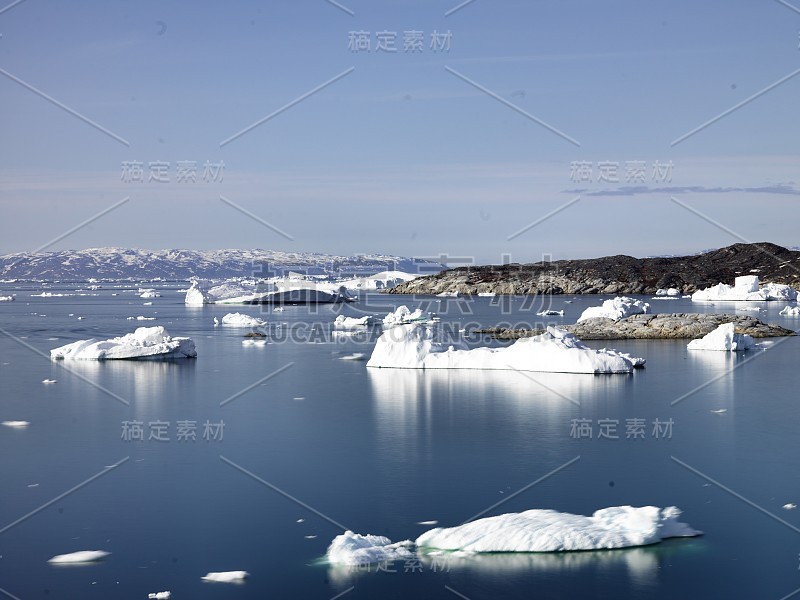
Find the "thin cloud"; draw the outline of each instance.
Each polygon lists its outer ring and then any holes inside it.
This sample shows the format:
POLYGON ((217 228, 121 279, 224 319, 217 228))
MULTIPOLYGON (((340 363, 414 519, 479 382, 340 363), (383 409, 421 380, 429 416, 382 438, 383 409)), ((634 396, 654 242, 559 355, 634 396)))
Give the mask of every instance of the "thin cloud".
POLYGON ((658 194, 676 195, 681 194, 706 194, 749 193, 800 196, 800 190, 790 184, 774 184, 776 185, 745 187, 718 187, 696 186, 676 186, 652 187, 644 185, 638 186, 623 186, 618 188, 598 190, 578 189, 561 190, 566 194, 579 194, 583 196, 606 197, 628 197, 641 195, 658 194))

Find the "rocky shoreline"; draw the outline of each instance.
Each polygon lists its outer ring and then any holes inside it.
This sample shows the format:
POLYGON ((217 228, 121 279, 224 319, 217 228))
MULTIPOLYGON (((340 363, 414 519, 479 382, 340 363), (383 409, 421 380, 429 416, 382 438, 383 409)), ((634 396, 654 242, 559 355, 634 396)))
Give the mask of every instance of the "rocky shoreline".
MULTIPOLYGON (((780 326, 767 324, 752 316, 724 314, 677 313, 665 314, 638 314, 616 321, 605 318, 590 318, 575 324, 557 326, 584 340, 655 339, 697 339, 709 333, 724 323, 734 323, 736 333, 746 334, 756 338, 794 336, 794 331, 780 326)), ((544 330, 532 329, 510 329, 501 327, 475 330, 471 333, 488 335, 498 339, 517 339, 541 334, 544 330)))
POLYGON ((637 258, 621 255, 591 259, 569 260, 523 264, 460 267, 406 282, 386 291, 392 293, 405 294, 436 295, 441 293, 471 295, 486 293, 517 295, 546 294, 630 294, 653 295, 660 289, 676 288, 682 294, 689 294, 722 282, 731 283, 739 275, 758 275, 763 283, 783 283, 800 289, 800 252, 769 243, 737 244, 702 254, 678 257, 637 258))

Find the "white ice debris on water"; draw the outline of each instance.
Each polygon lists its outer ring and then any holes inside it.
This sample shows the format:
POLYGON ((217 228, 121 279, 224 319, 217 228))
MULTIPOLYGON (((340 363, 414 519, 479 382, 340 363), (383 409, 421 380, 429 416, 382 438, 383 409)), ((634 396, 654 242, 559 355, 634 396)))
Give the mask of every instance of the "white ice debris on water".
POLYGON ((675 288, 669 288, 665 289, 661 288, 656 290, 656 296, 663 297, 680 297, 680 291, 675 288))
POLYGON ((25 428, 29 426, 31 422, 19 420, 14 420, 12 421, 2 421, 2 425, 13 428, 25 428))
POLYGON ((171 597, 171 591, 161 591, 163 592, 149 593, 148 595, 148 599, 153 600, 169 600, 171 597))
POLYGON ((94 550, 92 551, 79 551, 67 554, 57 555, 48 560, 49 563, 60 564, 86 563, 99 561, 110 555, 110 553, 105 551, 94 550))
POLYGON ((234 582, 243 582, 250 574, 246 571, 239 570, 237 571, 215 572, 210 572, 203 576, 201 580, 216 582, 225 582, 229 583, 234 582))
POLYGON ((44 384, 53 384, 57 383, 57 380, 55 379, 48 379, 50 378, 42 380, 43 385, 44 384))
POLYGON ((370 317, 369 315, 358 318, 345 316, 346 315, 338 315, 334 321, 334 328, 341 329, 347 329, 365 327, 370 324, 370 317))
POLYGON ((222 325, 238 327, 261 327, 266 326, 267 322, 259 318, 239 313, 228 313, 221 320, 222 325))
POLYGON ((161 294, 154 289, 139 289, 139 297, 147 299, 161 297, 161 294))
POLYGON ((788 503, 786 504, 785 504, 781 507, 785 510, 793 510, 797 508, 797 504, 795 503, 788 503))
POLYGON ((417 547, 444 550, 474 552, 557 552, 623 548, 654 544, 671 537, 689 537, 702 535, 701 531, 692 529, 688 524, 678 521, 681 511, 675 507, 660 508, 653 506, 638 507, 620 506, 598 510, 590 517, 542 509, 534 509, 519 513, 510 513, 481 519, 451 528, 436 528, 422 534, 416 541, 417 547))
POLYGON ((590 307, 584 310, 578 320, 578 322, 591 318, 601 317, 611 319, 616 321, 632 315, 645 313, 649 312, 650 305, 640 300, 622 296, 604 301, 602 305, 598 307, 590 307))
POLYGON ((348 530, 343 534, 336 536, 328 548, 326 555, 328 561, 333 564, 358 566, 403 559, 411 559, 414 555, 412 549, 413 544, 410 540, 394 543, 387 537, 369 534, 365 535, 357 534, 348 530))
POLYGON ((693 301, 760 301, 781 300, 786 301, 797 300, 798 292, 788 285, 769 283, 761 286, 757 275, 735 277, 734 286, 721 283, 705 289, 696 291, 691 297, 693 301))
POLYGON ((147 321, 152 320, 156 320, 156 317, 136 316, 137 317, 131 316, 126 318, 128 320, 147 321))
POLYGON ((457 347, 435 341, 431 330, 419 324, 408 324, 387 329, 378 340, 367 366, 374 367, 417 369, 479 369, 577 373, 628 373, 638 366, 643 366, 645 361, 614 350, 595 350, 586 346, 574 335, 553 327, 548 327, 546 332, 537 336, 517 339, 511 346, 494 348, 484 347, 466 349, 462 344, 457 347))
POLYGON ((339 360, 355 361, 359 361, 364 360, 366 354, 362 353, 353 353, 351 354, 339 357, 339 360))
POLYGON ((560 310, 549 309, 538 312, 537 313, 538 316, 564 316, 564 310, 560 310))
POLYGON ((732 351, 744 351, 755 347, 756 345, 752 337, 746 334, 739 334, 735 333, 735 327, 734 323, 727 323, 719 326, 714 330, 707 334, 702 338, 693 340, 687 345, 688 349, 693 350, 732 351))
POLYGON ((800 316, 800 306, 793 306, 795 307, 785 306, 779 313, 780 315, 785 316, 800 316))
POLYGON ((383 320, 383 326, 388 327, 417 322, 427 322, 432 320, 429 315, 424 314, 421 309, 417 309, 412 312, 406 305, 402 305, 393 312, 388 313, 383 320))
POLYGON ((8 295, 10 296, 0 296, 0 302, 8 302, 16 300, 14 299, 16 298, 12 295, 8 295))
POLYGON ((194 340, 187 337, 171 337, 162 326, 137 328, 133 333, 103 341, 92 339, 79 341, 54 349, 50 351, 51 359, 94 360, 159 358, 192 358, 197 356, 194 340))

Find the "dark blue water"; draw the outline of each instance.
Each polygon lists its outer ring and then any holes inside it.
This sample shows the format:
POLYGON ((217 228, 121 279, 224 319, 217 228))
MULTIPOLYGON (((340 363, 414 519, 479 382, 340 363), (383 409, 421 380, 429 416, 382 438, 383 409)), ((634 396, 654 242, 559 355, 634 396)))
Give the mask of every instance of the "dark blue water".
MULTIPOLYGON (((236 311, 259 315, 259 307, 184 307, 183 294, 168 288, 151 305, 123 289, 100 289, 97 296, 29 297, 36 290, 17 290, 17 301, 0 305, 0 420, 30 420, 27 430, 0 427, 0 589, 19 598, 147 598, 147 593, 171 589, 174 598, 444 598, 782 598, 800 587, 800 513, 781 506, 800 501, 799 404, 797 397, 799 339, 790 338, 747 356, 687 351, 685 341, 645 340, 611 342, 606 345, 647 358, 647 367, 631 375, 599 376, 507 372, 367 370, 364 362, 337 360, 346 353, 372 351, 370 337, 334 339, 329 330, 337 311, 383 313, 403 303, 419 304, 420 299, 376 294, 346 307, 287 307, 283 313, 267 313, 271 343, 259 348, 240 344, 245 330, 212 326, 213 317, 236 311), (587 514, 603 507, 625 505, 680 506, 686 521, 706 535, 637 549, 563 554, 499 554, 406 565, 402 560, 379 572, 329 568, 320 559, 341 525, 358 532, 412 540, 427 528, 416 522, 437 519, 442 526, 455 525, 471 517, 540 508, 587 514), (38 353, 78 339, 111 337, 151 325, 164 325, 172 335, 190 335, 197 344, 198 360, 163 362, 52 362, 38 353), (113 553, 105 561, 87 566, 58 567, 46 563, 54 554, 97 549, 113 553), (203 583, 202 574, 225 570, 248 570, 252 576, 242 585, 203 583), (123 422, 143 422, 144 441, 123 440, 123 422), (571 431, 574 419, 587 419, 593 426, 593 438, 578 439, 571 431), (627 420, 646 422, 644 439, 625 439, 627 420), (196 440, 177 439, 178 421, 196 421, 196 440), (169 441, 149 440, 149 422, 166 422, 169 441), (597 438, 601 419, 616 423, 618 439, 597 438), (672 422, 671 437, 653 435, 654 420, 672 422), (225 425, 215 438, 203 439, 205 422, 225 425), (126 321, 137 315, 156 316, 156 321, 126 321)), ((442 329, 453 335, 466 326, 535 322, 542 303, 478 299, 425 300, 442 318, 442 329)), ((552 297, 552 308, 566 308, 566 316, 549 321, 573 323, 585 306, 599 304, 603 297, 552 297)), ((655 312, 730 311, 734 306, 700 306, 679 300, 650 302, 655 312)), ((800 322, 776 315, 783 304, 775 303, 760 318, 796 328, 800 322)))

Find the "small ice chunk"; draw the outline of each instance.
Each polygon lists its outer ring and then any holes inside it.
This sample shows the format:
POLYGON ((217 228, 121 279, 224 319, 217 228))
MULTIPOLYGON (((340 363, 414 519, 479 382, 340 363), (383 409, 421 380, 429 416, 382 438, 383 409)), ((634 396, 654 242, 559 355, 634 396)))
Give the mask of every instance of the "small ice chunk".
POLYGON ((591 318, 607 318, 617 321, 635 314, 641 314, 649 312, 650 305, 640 300, 622 296, 604 301, 602 305, 598 307, 590 307, 584 310, 578 320, 578 322, 591 318))
POLYGON ((55 379, 46 379, 42 380, 43 385, 44 384, 53 384, 57 383, 57 380, 55 379))
POLYGON ((785 306, 779 313, 780 315, 785 316, 800 316, 800 306, 793 306, 795 307, 785 306))
POLYGON ((410 540, 394 543, 387 537, 367 534, 367 535, 356 534, 348 530, 343 534, 339 535, 333 540, 328 549, 326 555, 329 562, 334 564, 353 565, 364 565, 402 559, 409 559, 413 557, 412 549, 413 544, 410 540))
POLYGON ((787 503, 782 506, 783 509, 788 510, 792 510, 797 508, 797 504, 795 503, 787 503))
POLYGON ((560 310, 549 309, 538 312, 537 313, 538 316, 564 316, 564 310, 560 310))
POLYGON ((366 354, 362 353, 351 353, 353 354, 346 355, 339 358, 339 360, 359 361, 364 359, 366 354))
POLYGON ((244 581, 249 575, 248 571, 238 570, 239 571, 216 572, 209 572, 201 579, 205 581, 234 583, 244 581))
POLYGON ((16 428, 24 428, 29 426, 31 422, 20 420, 14 420, 12 421, 2 421, 2 425, 9 427, 16 428))
POLYGON ((265 320, 239 313, 227 313, 222 319, 221 324, 223 325, 237 327, 262 327, 267 324, 265 320))
POLYGON ((49 563, 56 564, 64 564, 83 563, 96 562, 101 560, 110 555, 110 552, 95 550, 90 551, 79 551, 67 554, 57 555, 48 560, 49 563))
POLYGON ((432 526, 438 524, 438 520, 429 520, 427 521, 422 521, 416 523, 419 525, 432 526))
POLYGON ((171 596, 171 591, 161 591, 163 592, 151 593, 148 594, 148 599, 155 600, 169 600, 171 596))
POLYGON ((348 329, 365 327, 370 324, 370 316, 368 315, 360 318, 350 317, 343 315, 338 315, 334 321, 334 328, 341 329, 348 329))

